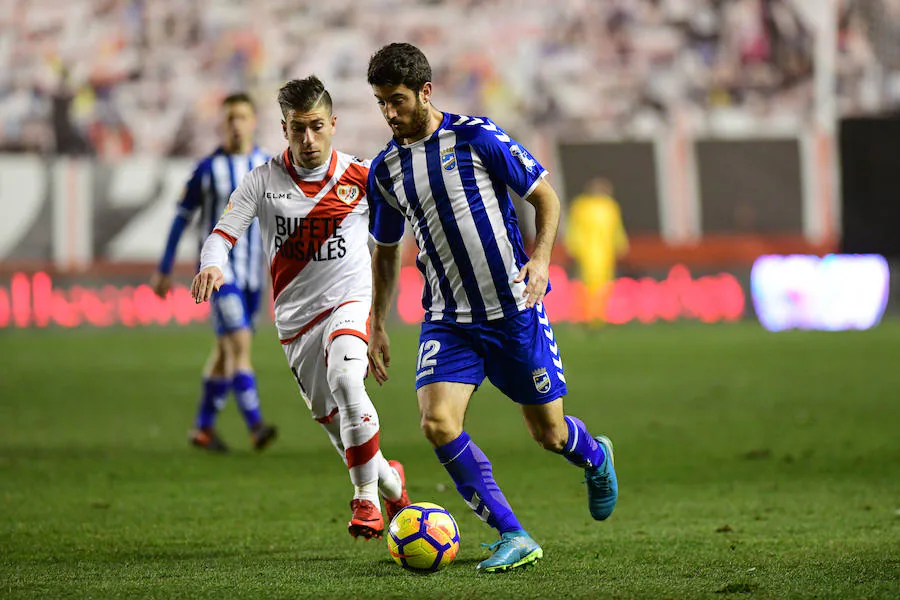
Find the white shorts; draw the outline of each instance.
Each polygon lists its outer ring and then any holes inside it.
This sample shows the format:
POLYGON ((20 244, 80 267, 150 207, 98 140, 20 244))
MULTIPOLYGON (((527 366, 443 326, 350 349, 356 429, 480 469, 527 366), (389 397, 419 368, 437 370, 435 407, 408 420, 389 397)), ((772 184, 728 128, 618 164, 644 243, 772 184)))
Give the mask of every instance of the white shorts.
POLYGON ((295 338, 288 342, 282 341, 283 346, 289 366, 298 384, 302 396, 311 412, 314 419, 322 423, 329 422, 338 409, 327 380, 327 371, 328 351, 332 340, 339 335, 353 335, 368 343, 368 321, 371 304, 367 301, 351 301, 341 305, 325 316, 316 321, 295 338))

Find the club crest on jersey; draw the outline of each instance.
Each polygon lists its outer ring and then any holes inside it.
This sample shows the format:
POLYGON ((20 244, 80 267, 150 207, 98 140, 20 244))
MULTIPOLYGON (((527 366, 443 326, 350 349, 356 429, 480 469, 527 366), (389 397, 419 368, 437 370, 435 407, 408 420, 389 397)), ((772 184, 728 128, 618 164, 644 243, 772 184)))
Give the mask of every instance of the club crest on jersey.
POLYGON ((358 186, 354 184, 344 184, 336 186, 336 193, 339 199, 345 203, 350 204, 358 198, 360 194, 360 190, 358 186))
POLYGON ((445 171, 452 171, 456 166, 456 160, 454 148, 447 148, 441 151, 440 156, 442 167, 445 171))
POLYGON ((551 385, 551 381, 546 368, 541 368, 533 371, 533 381, 536 389, 540 394, 544 394, 550 391, 551 385))

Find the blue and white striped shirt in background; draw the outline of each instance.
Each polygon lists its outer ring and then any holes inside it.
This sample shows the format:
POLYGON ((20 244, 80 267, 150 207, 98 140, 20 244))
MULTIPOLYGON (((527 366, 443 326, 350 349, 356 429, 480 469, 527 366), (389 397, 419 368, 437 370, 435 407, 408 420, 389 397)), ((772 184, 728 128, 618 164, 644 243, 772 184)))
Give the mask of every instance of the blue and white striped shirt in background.
POLYGON ((369 175, 370 231, 376 242, 385 246, 400 243, 406 219, 411 225, 419 250, 416 262, 425 279, 422 302, 426 321, 445 320, 463 323, 480 322, 513 316, 525 308, 524 283, 512 283, 521 267, 528 261, 509 189, 525 199, 548 173, 529 153, 486 117, 471 117, 445 113, 441 125, 431 136, 405 146, 392 139, 384 150, 373 160, 369 175))
MULTIPOLYGON (((187 223, 199 208, 200 214, 197 223, 201 246, 213 229, 226 208, 230 197, 244 176, 254 168, 268 161, 270 156, 255 146, 248 156, 228 154, 221 148, 199 162, 186 186, 184 197, 179 204, 175 222, 182 218, 187 223)), ((252 224, 231 251, 224 273, 226 283, 232 283, 243 289, 259 290, 265 281, 266 266, 258 222, 255 218, 252 224)))

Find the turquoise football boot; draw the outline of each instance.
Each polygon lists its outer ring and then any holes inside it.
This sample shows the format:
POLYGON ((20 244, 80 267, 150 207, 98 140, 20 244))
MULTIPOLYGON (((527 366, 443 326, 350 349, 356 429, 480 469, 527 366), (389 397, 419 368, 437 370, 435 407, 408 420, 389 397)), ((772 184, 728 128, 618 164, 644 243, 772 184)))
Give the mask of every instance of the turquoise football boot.
POLYGON ((541 548, 525 530, 517 530, 502 534, 499 540, 491 544, 481 544, 492 550, 492 555, 477 565, 477 571, 490 573, 505 571, 525 565, 534 563, 543 557, 543 552, 541 548))
POLYGON ((585 469, 589 510, 592 517, 596 520, 605 520, 611 515, 616 505, 618 494, 617 476, 614 467, 613 447, 611 441, 605 436, 599 435, 594 437, 604 450, 605 458, 602 464, 585 469))

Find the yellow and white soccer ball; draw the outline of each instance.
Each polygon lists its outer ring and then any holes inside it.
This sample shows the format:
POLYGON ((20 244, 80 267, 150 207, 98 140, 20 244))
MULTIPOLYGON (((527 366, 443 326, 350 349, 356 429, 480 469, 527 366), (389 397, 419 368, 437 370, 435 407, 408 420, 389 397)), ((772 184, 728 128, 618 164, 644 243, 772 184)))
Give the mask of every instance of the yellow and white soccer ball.
POLYGON ((404 508, 396 514, 389 526, 387 538, 389 551, 395 562, 408 570, 420 572, 435 572, 449 565, 455 558, 458 552, 460 540, 458 527, 452 515, 445 509, 437 504, 426 502, 418 502, 404 508))

